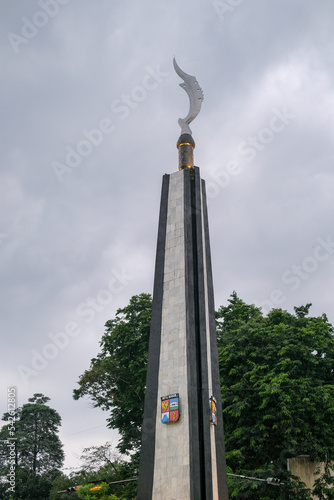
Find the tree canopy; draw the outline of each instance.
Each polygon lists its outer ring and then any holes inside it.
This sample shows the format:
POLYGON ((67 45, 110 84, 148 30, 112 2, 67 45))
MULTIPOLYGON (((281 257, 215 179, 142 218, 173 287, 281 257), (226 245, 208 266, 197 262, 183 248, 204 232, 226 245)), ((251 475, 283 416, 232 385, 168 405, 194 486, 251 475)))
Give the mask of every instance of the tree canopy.
MULTIPOLYGON (((265 318, 257 307, 245 304, 234 292, 226 307, 220 307, 217 314, 217 325, 227 460, 229 467, 236 473, 260 477, 276 476, 287 482, 286 460, 288 456, 309 455, 311 459, 329 464, 334 458, 334 344, 333 329, 325 315, 318 317, 307 317, 311 304, 295 308, 295 315, 279 309, 273 309, 265 318)), ((260 491, 269 489, 258 484, 245 483, 245 495, 237 498, 259 498, 260 491)), ((300 490, 295 498, 302 498, 300 490)))
MULTIPOLYGON (((272 499, 274 487, 276 499, 310 498, 309 494, 298 481, 294 481, 286 467, 286 457, 302 454, 329 465, 334 459, 334 346, 333 329, 325 315, 318 317, 308 317, 311 304, 295 308, 294 314, 275 308, 266 316, 255 306, 246 304, 233 292, 227 306, 221 306, 217 313, 217 334, 223 403, 227 462, 230 473, 261 478, 276 477, 284 481, 284 487, 278 488, 263 482, 249 481, 231 477, 229 488, 231 498, 272 499)), ((115 319, 106 322, 106 329, 101 341, 101 351, 91 362, 91 367, 79 378, 79 388, 74 390, 74 399, 86 396, 91 398, 95 406, 103 408, 109 412, 109 426, 118 430, 121 436, 119 448, 121 452, 134 453, 139 451, 144 398, 151 309, 151 297, 146 293, 131 298, 129 305, 117 311, 115 319)), ((326 488, 326 477, 318 481, 318 490, 324 492, 326 488)), ((132 474, 136 472, 136 462, 134 458, 132 474)), ((323 498, 330 498, 328 491, 323 498)))
POLYGON ((147 366, 147 359, 152 302, 149 294, 141 294, 131 298, 129 305, 118 310, 114 319, 107 321, 106 330, 100 342, 101 352, 91 360, 90 368, 84 372, 79 379, 79 388, 74 390, 74 400, 84 396, 89 396, 92 400, 94 405, 110 412, 108 420, 109 426, 119 431, 121 439, 118 447, 121 453, 128 453, 138 451, 140 444, 142 418, 147 366))
POLYGON ((76 495, 80 498, 106 500, 130 500, 136 497, 136 483, 132 481, 122 482, 128 472, 129 465, 109 441, 108 442, 103 445, 84 448, 80 457, 81 465, 79 469, 72 472, 69 477, 62 475, 55 480, 50 494, 50 500, 67 500, 74 499, 76 495), (76 494, 72 492, 74 487, 77 487, 76 494))
MULTIPOLYGON (((64 455, 61 442, 58 435, 58 431, 61 424, 61 418, 57 411, 46 405, 50 399, 42 394, 37 393, 25 404, 15 410, 15 440, 7 441, 13 433, 8 430, 13 428, 12 423, 4 425, 0 432, 0 456, 1 460, 0 469, 2 477, 6 477, 12 464, 11 456, 8 452, 8 442, 15 448, 15 491, 8 489, 8 484, 4 483, 0 485, 1 498, 9 498, 15 493, 16 497, 34 500, 43 499, 47 497, 51 487, 51 483, 58 474, 64 459, 64 455)), ((3 421, 11 421, 12 415, 8 412, 1 417, 3 421)))

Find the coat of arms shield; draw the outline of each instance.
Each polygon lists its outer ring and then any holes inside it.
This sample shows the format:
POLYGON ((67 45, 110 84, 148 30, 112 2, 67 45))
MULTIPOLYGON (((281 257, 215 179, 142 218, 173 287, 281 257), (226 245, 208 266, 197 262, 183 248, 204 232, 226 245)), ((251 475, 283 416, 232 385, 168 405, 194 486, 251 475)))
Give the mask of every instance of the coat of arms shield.
POLYGON ((179 420, 179 393, 175 393, 170 395, 161 397, 161 419, 162 423, 166 423, 175 422, 179 420))

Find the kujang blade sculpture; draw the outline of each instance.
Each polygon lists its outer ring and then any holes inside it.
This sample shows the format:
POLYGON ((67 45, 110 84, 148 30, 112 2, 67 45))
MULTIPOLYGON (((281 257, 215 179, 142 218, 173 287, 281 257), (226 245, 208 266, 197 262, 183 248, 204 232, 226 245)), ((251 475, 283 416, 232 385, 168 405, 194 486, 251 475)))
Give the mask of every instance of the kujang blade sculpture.
POLYGON ((187 115, 184 119, 180 118, 178 122, 181 128, 181 134, 186 133, 191 135, 192 132, 189 125, 196 117, 200 111, 202 102, 204 99, 204 95, 202 90, 196 78, 196 77, 189 75, 182 70, 178 65, 174 57, 173 61, 174 67, 176 72, 185 83, 180 83, 180 87, 184 89, 187 93, 189 97, 190 102, 190 106, 189 111, 187 115))

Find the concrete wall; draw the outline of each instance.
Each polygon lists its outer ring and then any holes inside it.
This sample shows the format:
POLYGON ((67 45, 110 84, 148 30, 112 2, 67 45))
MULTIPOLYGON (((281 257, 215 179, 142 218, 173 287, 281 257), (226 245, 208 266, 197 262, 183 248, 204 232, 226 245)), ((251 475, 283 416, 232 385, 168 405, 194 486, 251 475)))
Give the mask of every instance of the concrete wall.
POLYGON ((184 211, 184 200, 183 171, 170 174, 169 200, 168 204, 166 236, 162 320, 160 362, 157 409, 154 476, 152 500, 173 499, 186 500, 190 498, 189 430, 189 421, 187 390, 188 386, 187 373, 186 324, 185 275, 184 211), (170 424, 161 424, 161 396, 173 393, 180 393, 180 421, 170 424))
MULTIPOLYGON (((312 462, 308 456, 303 457, 294 457, 288 459, 289 469, 292 474, 300 478, 301 481, 305 483, 306 487, 311 490, 313 489, 315 480, 322 474, 324 473, 324 464, 319 462, 312 462), (318 468, 319 470, 319 474, 317 474, 318 468)), ((316 495, 311 497, 315 499, 319 499, 316 495)), ((334 471, 332 471, 332 475, 334 475, 334 471)))

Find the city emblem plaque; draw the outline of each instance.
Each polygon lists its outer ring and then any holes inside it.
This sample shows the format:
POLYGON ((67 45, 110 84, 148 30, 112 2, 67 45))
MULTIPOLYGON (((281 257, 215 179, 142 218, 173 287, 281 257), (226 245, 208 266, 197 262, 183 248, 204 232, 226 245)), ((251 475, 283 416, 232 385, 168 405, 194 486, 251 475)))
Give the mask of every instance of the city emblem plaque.
POLYGON ((161 397, 161 420, 164 424, 179 421, 179 393, 175 393, 170 395, 161 397))

